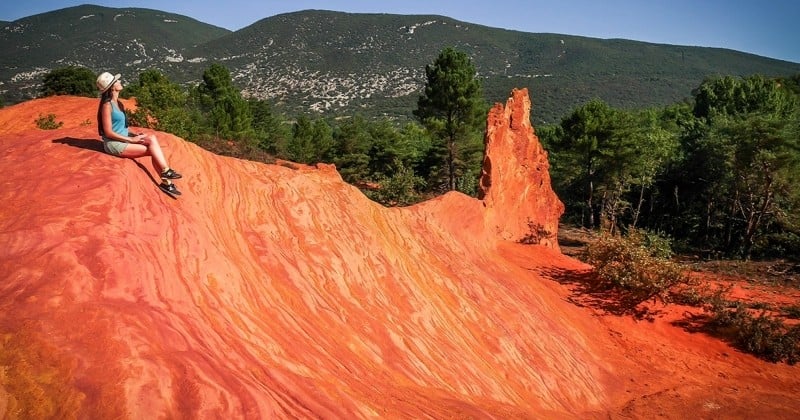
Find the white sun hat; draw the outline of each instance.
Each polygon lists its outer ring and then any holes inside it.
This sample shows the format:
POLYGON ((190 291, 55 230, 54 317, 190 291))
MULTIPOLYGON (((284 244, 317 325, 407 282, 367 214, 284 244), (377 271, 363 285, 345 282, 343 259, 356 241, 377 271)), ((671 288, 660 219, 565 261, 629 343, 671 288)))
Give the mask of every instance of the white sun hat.
POLYGON ((107 72, 103 72, 98 76, 96 80, 96 84, 98 88, 101 92, 104 92, 110 88, 117 81, 121 79, 121 74, 112 75, 111 73, 107 72))

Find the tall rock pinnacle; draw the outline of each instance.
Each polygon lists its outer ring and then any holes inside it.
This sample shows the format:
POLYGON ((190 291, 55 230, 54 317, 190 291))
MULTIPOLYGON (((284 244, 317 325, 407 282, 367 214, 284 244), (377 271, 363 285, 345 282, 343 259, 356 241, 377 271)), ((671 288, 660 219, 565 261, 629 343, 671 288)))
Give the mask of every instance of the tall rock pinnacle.
POLYGON ((486 148, 479 188, 479 198, 483 200, 487 213, 486 222, 503 239, 514 241, 530 241, 558 249, 557 235, 559 218, 564 210, 564 206, 551 187, 548 156, 538 139, 530 122, 531 103, 527 89, 514 89, 505 106, 497 102, 489 112, 485 137, 486 148))

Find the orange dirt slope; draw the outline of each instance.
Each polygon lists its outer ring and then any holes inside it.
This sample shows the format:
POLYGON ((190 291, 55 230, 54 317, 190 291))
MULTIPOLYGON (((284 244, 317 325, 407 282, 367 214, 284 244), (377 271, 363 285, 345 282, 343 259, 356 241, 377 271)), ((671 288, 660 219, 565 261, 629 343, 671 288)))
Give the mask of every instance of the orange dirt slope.
POLYGON ((681 311, 669 308, 654 323, 640 322, 568 303, 574 283, 589 267, 560 253, 554 239, 537 246, 517 244, 531 220, 554 234, 562 208, 549 186, 545 156, 526 118, 531 103, 524 89, 490 112, 487 159, 500 174, 485 166, 482 201, 455 192, 409 208, 385 208, 368 200, 358 189, 343 182, 333 166, 289 168, 217 156, 170 134, 157 132, 171 165, 185 175, 177 182, 184 194, 177 201, 158 191, 149 159, 120 159, 102 153, 94 122, 97 100, 72 97, 40 99, 0 109, 0 204, 0 367, 0 418, 610 418, 792 418, 800 412, 798 367, 767 363, 736 351, 721 341, 671 325, 681 311), (64 125, 58 130, 38 130, 32 120, 52 112, 64 125))

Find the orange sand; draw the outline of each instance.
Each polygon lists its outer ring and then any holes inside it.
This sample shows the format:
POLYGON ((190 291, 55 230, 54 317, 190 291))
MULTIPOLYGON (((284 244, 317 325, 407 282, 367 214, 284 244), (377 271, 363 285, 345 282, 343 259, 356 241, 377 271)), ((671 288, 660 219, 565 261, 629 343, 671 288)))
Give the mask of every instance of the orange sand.
MULTIPOLYGON (((293 169, 217 156, 168 133, 158 133, 171 165, 185 175, 178 183, 184 194, 177 201, 158 191, 149 159, 120 159, 102 153, 94 121, 96 99, 57 96, 0 109, 0 204, 0 365, 0 418, 21 418, 27 403, 40 411, 25 411, 32 416, 67 418, 681 418, 796 418, 800 412, 800 367, 764 362, 712 337, 681 327, 686 308, 669 306, 652 322, 605 314, 601 308, 570 303, 589 267, 560 253, 557 246, 522 245, 506 239, 520 236, 521 222, 531 216, 528 202, 514 202, 529 185, 518 185, 520 178, 495 175, 490 203, 454 193, 408 208, 385 208, 368 200, 358 189, 343 182, 333 166, 293 169), (65 125, 57 130, 39 130, 32 121, 51 112, 65 125)), ((549 196, 530 206, 550 225, 561 213, 549 196)), ((518 125, 497 130, 513 141, 534 138, 530 126, 518 125)), ((496 163, 512 158, 501 153, 490 157, 496 163)))

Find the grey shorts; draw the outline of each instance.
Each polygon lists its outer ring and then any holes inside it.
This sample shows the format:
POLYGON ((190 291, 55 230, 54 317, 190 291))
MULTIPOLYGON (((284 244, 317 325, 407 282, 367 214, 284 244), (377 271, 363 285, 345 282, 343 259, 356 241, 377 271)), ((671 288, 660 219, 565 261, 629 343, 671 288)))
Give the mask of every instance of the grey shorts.
POLYGON ((121 155, 129 143, 120 141, 103 138, 103 145, 105 152, 112 155, 117 156, 121 155))

